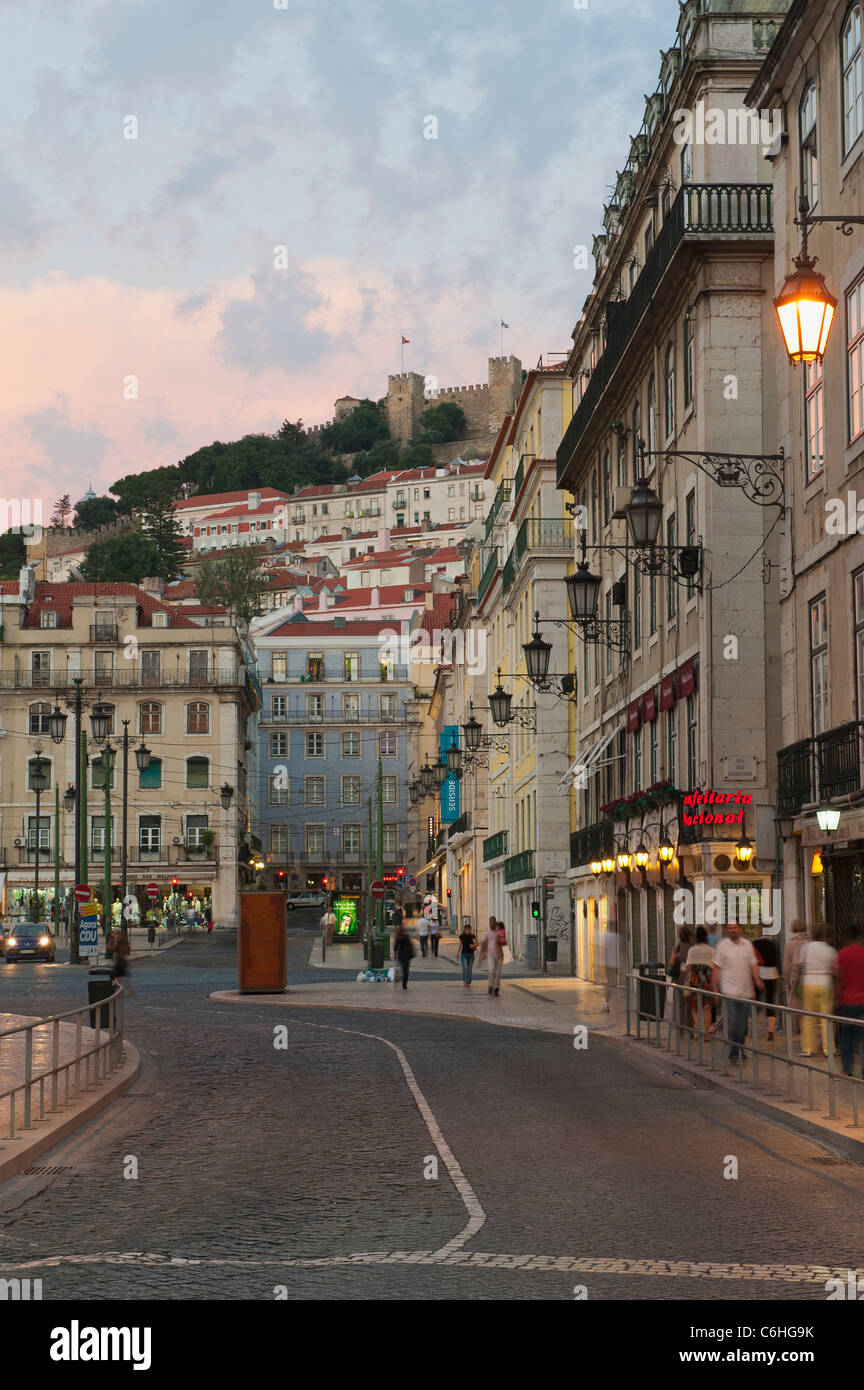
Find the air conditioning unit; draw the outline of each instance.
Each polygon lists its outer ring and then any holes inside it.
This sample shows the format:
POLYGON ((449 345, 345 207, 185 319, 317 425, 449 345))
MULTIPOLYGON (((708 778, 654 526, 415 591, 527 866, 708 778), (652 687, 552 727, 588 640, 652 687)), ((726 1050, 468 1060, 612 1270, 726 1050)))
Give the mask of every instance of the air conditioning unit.
POLYGON ((172 842, 174 845, 178 845, 182 842, 181 841, 180 837, 173 837, 172 842))
POLYGON ((18 847, 22 846, 24 842, 21 837, 16 837, 13 841, 14 846, 18 847))

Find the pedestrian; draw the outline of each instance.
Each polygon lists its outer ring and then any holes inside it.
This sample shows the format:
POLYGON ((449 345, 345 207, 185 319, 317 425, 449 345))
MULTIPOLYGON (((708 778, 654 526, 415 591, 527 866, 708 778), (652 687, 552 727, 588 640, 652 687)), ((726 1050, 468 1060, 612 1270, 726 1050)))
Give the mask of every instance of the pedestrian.
POLYGON ((490 924, 484 936, 481 946, 480 959, 488 962, 488 994, 498 996, 500 992, 500 983, 503 960, 504 945, 506 944, 506 932, 502 923, 498 922, 494 917, 489 917, 490 924))
MULTIPOLYGON (((681 983, 689 950, 692 944, 692 934, 689 926, 683 924, 679 929, 678 938, 667 966, 667 981, 675 986, 681 983)), ((680 1026, 683 1022, 686 1010, 682 1006, 683 1002, 680 989, 674 988, 672 992, 674 999, 674 1017, 680 1026)))
POLYGON ((208 933, 212 934, 214 925, 213 920, 212 906, 208 906, 205 911, 205 923, 208 933))
POLYGON ((860 1026, 853 1022, 841 1024, 840 1046, 842 1070, 848 1076, 854 1076, 855 1053, 860 1045, 862 1065, 862 1076, 864 1076, 864 925, 853 922, 850 926, 851 941, 838 952, 836 980, 836 1011, 838 1015, 851 1020, 862 1020, 860 1026))
POLYGON ((602 933, 601 942, 604 966, 604 979, 605 977, 603 1012, 610 1012, 613 992, 617 989, 618 975, 618 939, 617 934, 614 930, 607 928, 602 933))
POLYGON ((406 925, 401 923, 397 926, 394 938, 394 957, 398 962, 401 968, 402 989, 407 991, 410 965, 415 953, 410 934, 406 925))
POLYGON ((430 921, 428 916, 425 911, 426 903, 424 903, 424 908, 419 917, 417 931, 420 943, 422 957, 427 957, 428 941, 430 930, 430 921))
POLYGON ((470 987, 472 982, 474 959, 477 943, 476 937, 467 924, 459 935, 459 956, 462 972, 462 977, 465 987, 470 987))
MULTIPOLYGON (((801 994, 799 981, 801 954, 808 938, 806 925, 802 919, 794 919, 791 924, 791 934, 786 944, 784 954, 784 975, 786 991, 786 1004, 794 1008, 797 1000, 800 1005, 801 994)), ((801 1022, 800 1015, 795 1014, 791 1016, 795 1030, 800 1031, 801 1022)))
POLYGON ((730 1043, 729 1060, 737 1060, 744 1057, 743 1047, 747 1034, 750 1003, 762 987, 756 954, 751 943, 744 936, 740 925, 735 921, 726 923, 726 935, 716 948, 712 981, 715 992, 723 994, 728 1038, 730 1043))
POLYGON ((131 996, 133 995, 130 976, 130 964, 131 948, 128 936, 122 930, 111 933, 114 940, 111 976, 114 983, 120 978, 123 982, 124 992, 131 996))
POLYGON ((759 974, 763 984, 768 1028, 767 1042, 774 1042, 777 1015, 776 1008, 770 1006, 776 1005, 779 982, 779 957, 775 937, 763 934, 754 944, 759 963, 759 974))
MULTIPOLYGON (((700 990, 710 991, 712 987, 712 976, 715 963, 715 953, 709 943, 708 934, 705 927, 701 925, 696 928, 694 943, 689 947, 684 975, 687 983, 693 991, 700 990)), ((707 1040, 710 1036, 712 1013, 712 1001, 710 995, 693 993, 687 995, 686 1000, 694 1033, 699 1033, 699 1016, 701 1011, 703 1036, 707 1040)))
POLYGON ((802 1008, 811 1012, 802 1014, 802 1056, 812 1056, 816 1054, 820 1031, 823 1056, 828 1056, 828 1020, 823 1018, 820 1024, 814 1013, 828 1014, 832 1012, 837 953, 828 940, 830 932, 826 923, 820 923, 813 927, 811 940, 805 942, 801 952, 798 982, 801 988, 802 1008))
POLYGON ((439 907, 437 902, 434 898, 429 904, 426 910, 428 914, 429 924, 429 943, 432 955, 437 958, 440 939, 440 924, 439 907))
POLYGON ((334 932, 336 925, 336 916, 329 905, 320 919, 320 926, 326 947, 332 944, 334 932))

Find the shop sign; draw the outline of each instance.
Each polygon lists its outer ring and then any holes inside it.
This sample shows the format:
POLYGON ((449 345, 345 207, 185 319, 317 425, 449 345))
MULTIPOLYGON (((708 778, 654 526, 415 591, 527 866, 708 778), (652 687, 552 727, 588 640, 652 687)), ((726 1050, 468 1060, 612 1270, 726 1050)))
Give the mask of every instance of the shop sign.
POLYGON ((741 791, 727 792, 708 790, 699 790, 685 794, 681 817, 681 826, 712 825, 744 825, 745 807, 752 805, 752 795, 741 791))

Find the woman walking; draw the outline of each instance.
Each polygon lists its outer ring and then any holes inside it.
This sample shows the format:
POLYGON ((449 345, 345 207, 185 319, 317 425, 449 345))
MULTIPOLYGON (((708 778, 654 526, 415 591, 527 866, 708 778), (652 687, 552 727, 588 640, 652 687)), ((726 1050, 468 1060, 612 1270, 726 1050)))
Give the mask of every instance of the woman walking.
MULTIPOLYGON (((695 943, 689 947, 684 977, 693 990, 712 990, 712 973, 715 962, 714 952, 708 941, 708 935, 704 926, 697 926, 695 936, 695 943)), ((693 1032, 698 1034, 700 1009, 702 1017, 702 1031, 706 1041, 710 1036, 712 1013, 712 1001, 710 995, 694 993, 686 994, 693 1032)))
MULTIPOLYGON (((688 955, 692 945, 692 934, 688 925, 682 925, 679 930, 678 939, 668 964, 667 971, 667 978, 674 986, 683 983, 688 955)), ((677 1022, 683 1027, 686 1011, 681 992, 678 988, 672 991, 674 998, 674 1014, 677 1022)))
POLYGON ((418 919, 417 932, 420 941, 421 953, 424 959, 427 955, 428 941, 430 929, 430 921, 429 917, 424 910, 418 919))
POLYGON ((825 923, 821 923, 813 927, 812 939, 805 943, 801 952, 798 982, 801 987, 803 1009, 810 1010, 811 1014, 802 1016, 802 1056, 813 1056, 817 1051, 817 1041, 821 1027, 822 1054, 828 1056, 828 1021, 824 1018, 820 1023, 811 1013, 831 1013, 833 1005, 833 992, 837 953, 828 941, 829 929, 825 923))
POLYGON ((490 924, 484 936, 481 946, 481 961, 488 960, 488 994, 498 996, 500 992, 500 982, 503 963, 503 953, 506 942, 506 933, 503 923, 497 922, 495 918, 490 918, 490 924))
POLYGON ((410 965, 415 953, 412 941, 407 927, 403 922, 397 926, 394 938, 394 956, 401 968, 402 990, 407 990, 410 965))
POLYGON ((763 982, 768 1028, 767 1042, 774 1042, 777 1015, 776 1008, 770 1007, 776 1004, 779 985, 779 957, 775 939, 771 936, 763 935, 753 943, 759 962, 759 975, 763 982))
POLYGON ((469 927, 465 927, 459 937, 459 956, 462 972, 462 977, 465 987, 470 987, 472 980, 474 957, 477 941, 475 936, 469 927))

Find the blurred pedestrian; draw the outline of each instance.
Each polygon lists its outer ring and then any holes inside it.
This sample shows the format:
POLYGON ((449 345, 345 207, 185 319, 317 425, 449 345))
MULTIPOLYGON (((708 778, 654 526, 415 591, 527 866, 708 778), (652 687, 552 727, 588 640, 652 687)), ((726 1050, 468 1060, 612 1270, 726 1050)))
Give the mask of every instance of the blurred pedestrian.
POLYGON ((397 926, 394 938, 394 957, 401 968, 401 980, 403 990, 407 990, 410 966, 411 961, 414 957, 415 953, 410 934, 406 925, 401 923, 397 926))
POLYGON ((122 980, 125 993, 132 997, 134 992, 131 985, 130 970, 131 947, 128 935, 121 931, 111 933, 114 940, 111 975, 112 981, 122 980))
MULTIPOLYGON (((793 919, 790 929, 791 934, 785 945, 783 963, 787 1005, 791 1007, 800 1006, 801 997, 799 979, 801 954, 808 938, 806 925, 802 919, 793 919)), ((799 1014, 790 1015, 795 1030, 800 1031, 801 1022, 799 1014)))
POLYGON ((441 932, 440 927, 440 918, 439 909, 437 901, 433 899, 428 908, 429 924, 429 942, 431 950, 431 954, 437 958, 441 932))
POLYGON ((837 953, 829 941, 830 930, 824 922, 814 926, 810 940, 804 943, 801 954, 799 980, 801 991, 801 1007, 812 1012, 802 1015, 802 1056, 816 1055, 821 1032, 822 1055, 828 1056, 828 1019, 818 1020, 812 1013, 830 1014, 833 1010, 833 1000, 837 953))
POLYGON ((864 924, 852 923, 850 927, 851 938, 848 944, 839 951, 837 956, 836 991, 836 1013, 851 1020, 861 1020, 860 1025, 853 1022, 841 1024, 840 1044, 842 1069, 848 1077, 854 1074, 855 1053, 860 1046, 862 1065, 862 1076, 864 1076, 864 924))
POLYGON ((477 938, 467 925, 459 935, 459 956, 462 972, 462 977, 465 987, 471 986, 473 972, 474 958, 477 946, 477 938))
MULTIPOLYGON (((683 924, 679 929, 678 937, 667 966, 667 980, 674 986, 680 985, 683 980, 688 953, 692 944, 692 933, 690 927, 683 924)), ((679 1025, 683 1025, 686 1012, 682 995, 680 989, 674 988, 672 992, 674 999, 674 1016, 679 1025)))
POLYGON ((604 1001, 602 1007, 602 1012, 610 1012, 613 992, 617 989, 618 977, 618 939, 617 932, 607 927, 602 933, 601 942, 604 966, 604 1001))
POLYGON ((422 957, 427 957, 428 941, 430 929, 430 922, 428 916, 422 911, 418 919, 417 932, 420 943, 422 957))
POLYGON ((503 962, 504 946, 506 942, 506 932, 503 925, 494 918, 490 918, 490 924, 482 940, 480 956, 482 961, 488 961, 488 994, 498 996, 500 992, 500 984, 503 962))
POLYGON ((751 943, 744 936, 738 922, 727 922, 726 935, 716 948, 712 982, 715 992, 722 994, 726 1017, 728 1038, 730 1043, 729 1060, 736 1060, 744 1056, 743 1047, 747 1035, 750 1004, 762 987, 756 954, 751 943))
MULTIPOLYGON (((692 990, 711 990, 713 970, 715 963, 715 953, 709 943, 708 934, 705 927, 700 925, 695 929, 695 940, 688 950, 686 966, 683 977, 692 990)), ((699 1032, 699 1016, 701 1011, 703 1035, 707 1040, 710 1036, 712 1013, 712 1001, 709 994, 698 994, 694 992, 687 995, 687 1004, 694 1033, 699 1032)))
POLYGON ((758 959, 759 974, 763 984, 768 1030, 767 1042, 774 1042, 777 1017, 776 1008, 770 1007, 776 1004, 777 1000, 780 973, 779 968, 779 956, 774 936, 763 935, 753 943, 758 959))
POLYGON ((320 919, 320 927, 326 946, 332 945, 333 937, 336 924, 336 917, 330 906, 328 906, 320 919))

